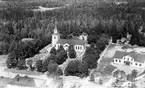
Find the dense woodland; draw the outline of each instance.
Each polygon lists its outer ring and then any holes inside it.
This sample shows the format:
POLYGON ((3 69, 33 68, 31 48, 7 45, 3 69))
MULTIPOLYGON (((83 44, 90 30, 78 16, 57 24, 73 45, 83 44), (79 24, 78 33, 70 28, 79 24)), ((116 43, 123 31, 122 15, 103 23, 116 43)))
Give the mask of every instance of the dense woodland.
MULTIPOLYGON (((25 2, 7 2, 0 5, 0 54, 9 54, 7 61, 7 67, 10 68, 14 68, 23 69, 25 68, 24 64, 26 58, 31 57, 38 53, 39 53, 40 48, 41 49, 46 45, 51 43, 51 35, 56 22, 57 20, 57 27, 60 33, 61 33, 61 37, 66 39, 70 38, 69 34, 76 36, 80 35, 82 32, 86 32, 89 36, 88 37, 88 42, 95 51, 96 56, 98 56, 102 51, 108 43, 109 39, 112 37, 114 43, 116 43, 116 40, 127 36, 127 32, 128 33, 132 35, 130 42, 130 44, 134 45, 145 46, 145 34, 144 36, 145 28, 145 12, 143 8, 144 8, 145 4, 144 2, 141 3, 134 0, 129 0, 127 4, 123 4, 117 5, 113 3, 100 2, 100 1, 92 4, 84 2, 80 3, 73 3, 69 6, 66 8, 61 8, 63 9, 41 12, 33 12, 31 9, 35 8, 40 5, 48 7, 58 6, 62 6, 67 3, 52 2, 51 0, 51 6, 47 3, 33 2, 31 3, 27 1, 25 2), (31 38, 34 40, 30 41, 23 41, 21 40, 25 38, 31 38)), ((91 56, 85 56, 87 57, 85 58, 89 57, 91 56)), ((61 61, 59 64, 62 63, 61 61)))

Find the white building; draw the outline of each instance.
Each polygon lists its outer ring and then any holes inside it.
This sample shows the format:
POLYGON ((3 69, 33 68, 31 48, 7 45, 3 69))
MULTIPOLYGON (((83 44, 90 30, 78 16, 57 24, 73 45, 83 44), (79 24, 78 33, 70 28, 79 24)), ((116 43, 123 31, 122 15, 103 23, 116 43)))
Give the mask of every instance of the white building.
POLYGON ((113 63, 117 64, 130 66, 135 67, 141 68, 145 68, 145 54, 143 53, 130 52, 116 51, 116 52, 113 58, 114 58, 113 63))
POLYGON ((60 35, 56 27, 54 29, 54 33, 52 35, 52 47, 55 47, 57 49, 62 45, 65 50, 67 50, 70 45, 73 45, 76 52, 83 52, 88 44, 87 41, 87 37, 89 36, 85 33, 82 33, 79 37, 78 39, 62 39, 61 40, 60 35))
POLYGON ((34 78, 31 78, 27 76, 25 76, 23 77, 18 75, 12 79, 6 86, 6 88, 46 88, 46 80, 34 78))

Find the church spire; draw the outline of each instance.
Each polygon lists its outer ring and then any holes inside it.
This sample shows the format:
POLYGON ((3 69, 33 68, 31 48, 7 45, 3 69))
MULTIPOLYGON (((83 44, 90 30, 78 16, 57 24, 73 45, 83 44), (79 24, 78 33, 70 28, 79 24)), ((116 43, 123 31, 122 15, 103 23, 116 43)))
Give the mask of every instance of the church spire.
POLYGON ((58 31, 57 26, 55 24, 54 33, 56 33, 57 35, 58 31))
POLYGON ((54 33, 57 34, 58 33, 57 24, 57 20, 55 18, 55 22, 54 33))

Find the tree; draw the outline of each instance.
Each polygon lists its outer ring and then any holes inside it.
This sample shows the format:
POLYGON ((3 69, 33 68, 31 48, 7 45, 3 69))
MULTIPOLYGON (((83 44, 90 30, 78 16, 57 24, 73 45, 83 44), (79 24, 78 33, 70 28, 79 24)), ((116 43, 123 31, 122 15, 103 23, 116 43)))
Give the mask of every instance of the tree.
POLYGON ((43 72, 43 73, 47 71, 48 66, 49 62, 49 59, 45 59, 43 63, 43 66, 41 71, 43 72))
POLYGON ((52 54, 56 55, 56 49, 53 47, 50 52, 50 54, 52 54))
POLYGON ((85 55, 82 60, 83 61, 86 63, 89 69, 93 69, 97 67, 97 60, 99 57, 100 56, 96 56, 92 54, 87 54, 89 55, 85 55))
POLYGON ((118 77, 118 75, 120 71, 118 70, 117 70, 113 72, 113 77, 119 78, 118 77))
POLYGON ((90 82, 95 81, 95 79, 94 74, 90 74, 90 81, 92 81, 90 82))
POLYGON ((81 62, 78 67, 79 71, 80 76, 79 74, 80 77, 84 77, 88 76, 89 72, 87 64, 85 62, 81 62))
POLYGON ((65 75, 77 76, 81 75, 79 73, 78 65, 79 67, 80 61, 76 60, 73 61, 71 61, 67 66, 65 69, 65 75))
POLYGON ((86 54, 92 54, 96 55, 95 49, 91 47, 87 47, 86 50, 86 54))
POLYGON ((97 41, 96 45, 98 48, 98 49, 102 51, 103 50, 104 50, 109 41, 107 40, 109 40, 109 36, 105 34, 102 34, 98 40, 97 41))
POLYGON ((101 77, 99 80, 99 84, 102 85, 103 83, 103 79, 101 77))
POLYGON ((67 52, 64 50, 58 52, 54 61, 58 64, 60 65, 61 64, 66 61, 67 57, 68 59, 67 55, 67 52))
POLYGON ((37 60, 36 63, 36 69, 39 73, 40 71, 41 73, 43 66, 42 60, 37 60))
POLYGON ((62 69, 58 67, 56 71, 56 72, 58 76, 63 75, 62 69))
POLYGON ((58 66, 59 65, 52 60, 50 61, 49 62, 49 63, 47 67, 47 68, 49 75, 53 75, 56 76, 56 73, 58 66))
POLYGON ((10 44, 8 52, 10 53, 14 50, 15 46, 17 43, 17 42, 13 40, 10 44))
POLYGON ((25 60, 23 60, 19 59, 17 64, 17 68, 20 70, 25 70, 26 68, 25 60))
POLYGON ((28 65, 31 71, 32 71, 33 66, 32 68, 33 60, 29 59, 30 60, 27 60, 26 64, 28 65))
POLYGON ((134 81, 137 76, 138 73, 137 70, 133 69, 135 70, 132 70, 131 77, 132 75, 133 81, 134 81))
POLYGON ((5 42, 0 42, 0 54, 7 54, 8 52, 9 47, 9 43, 5 42))
POLYGON ((132 75, 130 74, 127 75, 127 80, 129 81, 133 81, 132 75))
POLYGON ((61 44, 57 51, 58 54, 60 51, 64 51, 64 49, 62 45, 61 44))
POLYGON ((76 58, 76 51, 75 51, 73 46, 69 46, 68 53, 69 51, 69 58, 76 58))
POLYGON ((13 52, 9 54, 7 60, 6 59, 6 64, 7 68, 15 68, 17 66, 17 62, 15 53, 13 52))

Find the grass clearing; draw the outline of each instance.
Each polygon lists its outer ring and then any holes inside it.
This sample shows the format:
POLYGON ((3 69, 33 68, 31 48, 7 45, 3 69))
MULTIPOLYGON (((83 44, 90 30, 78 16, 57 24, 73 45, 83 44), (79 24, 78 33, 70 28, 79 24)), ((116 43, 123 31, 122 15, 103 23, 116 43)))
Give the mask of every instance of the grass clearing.
POLYGON ((119 49, 117 48, 116 48, 116 44, 110 44, 108 48, 107 49, 107 50, 104 55, 101 59, 99 64, 98 65, 97 69, 95 69, 101 73, 101 75, 108 76, 112 75, 112 73, 116 68, 116 67, 110 64, 113 60, 113 57, 116 51, 116 49, 119 49))

